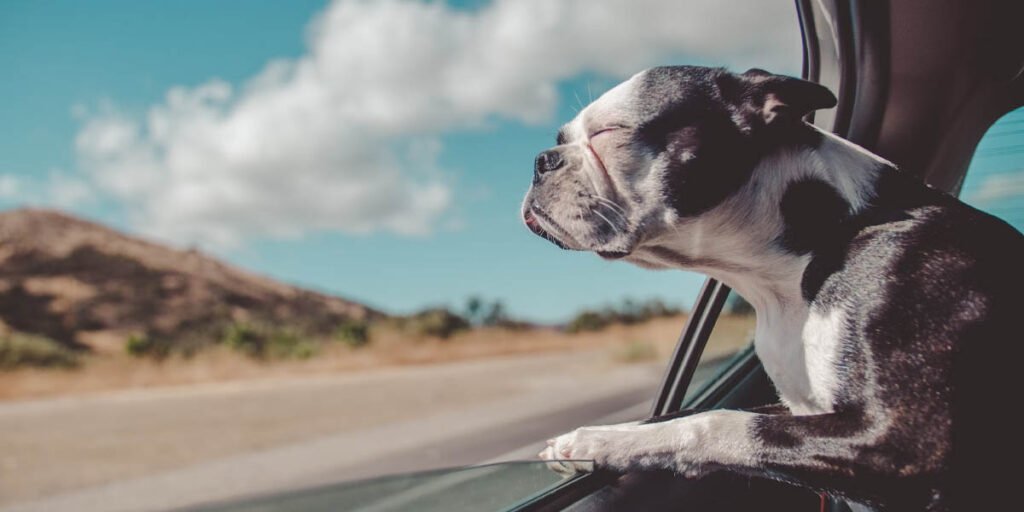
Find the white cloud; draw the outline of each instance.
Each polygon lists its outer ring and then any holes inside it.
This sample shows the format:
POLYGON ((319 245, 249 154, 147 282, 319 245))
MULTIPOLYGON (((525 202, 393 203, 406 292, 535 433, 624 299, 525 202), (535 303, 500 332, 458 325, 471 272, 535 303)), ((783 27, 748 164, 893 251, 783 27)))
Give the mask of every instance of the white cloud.
POLYGON ((21 180, 16 175, 10 174, 2 174, 0 177, 0 199, 13 199, 18 197, 18 195, 21 190, 21 180))
POLYGON ((75 142, 81 167, 95 189, 125 205, 136 227, 148 234, 183 242, 231 245, 255 236, 297 236, 308 230, 367 232, 427 233, 439 225, 453 200, 451 179, 436 166, 442 136, 449 131, 471 129, 497 117, 533 123, 549 119, 557 103, 556 84, 587 71, 621 78, 681 54, 701 56, 701 62, 795 70, 800 52, 794 11, 789 2, 691 0, 674 2, 650 0, 500 0, 472 12, 458 11, 438 2, 337 0, 314 19, 308 34, 308 52, 302 58, 270 62, 262 72, 237 88, 217 79, 193 88, 175 87, 140 120, 110 108, 91 114, 75 111, 85 120, 75 142))
POLYGON ((93 187, 87 182, 78 177, 56 170, 51 172, 45 193, 46 203, 54 204, 63 208, 72 208, 86 202, 92 201, 95 197, 93 187))
POLYGON ((16 204, 31 205, 49 205, 70 208, 94 199, 94 186, 78 177, 57 169, 52 169, 47 179, 25 179, 13 174, 0 174, 0 199, 15 200, 16 204))
POLYGON ((988 206, 1002 200, 1024 197, 1024 169, 1010 172, 996 173, 985 177, 976 188, 963 195, 966 201, 979 206, 988 206))

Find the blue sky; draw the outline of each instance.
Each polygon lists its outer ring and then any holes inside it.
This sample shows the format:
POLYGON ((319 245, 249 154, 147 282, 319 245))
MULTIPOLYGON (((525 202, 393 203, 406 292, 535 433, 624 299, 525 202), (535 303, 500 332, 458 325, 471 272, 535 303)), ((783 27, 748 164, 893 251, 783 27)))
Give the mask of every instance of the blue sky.
MULTIPOLYGON (((131 232, 184 247, 196 246, 255 272, 348 297, 400 314, 438 303, 459 306, 471 293, 503 300, 513 314, 539 321, 563 321, 577 310, 632 298, 656 297, 688 306, 703 278, 690 273, 646 271, 586 254, 562 252, 523 229, 517 213, 535 153, 552 144, 556 127, 573 116, 577 108, 624 77, 655 63, 707 63, 744 69, 756 65, 791 74, 799 73, 799 37, 791 2, 738 1, 727 9, 711 0, 672 3, 611 1, 600 3, 522 1, 433 3, 288 1, 103 1, 5 2, 0 8, 0 68, 9 71, 0 85, 0 208, 30 204, 59 207, 131 232), (610 20, 628 20, 627 28, 609 29, 610 20)), ((964 190, 1020 216, 1019 202, 980 180, 964 190)), ((999 155, 974 175, 1005 174, 1012 190, 1020 155, 999 155)))
POLYGON ((1024 232, 1024 108, 1018 108, 999 119, 987 132, 980 142, 970 165, 960 196, 965 202, 1002 218, 1019 230, 1024 232))

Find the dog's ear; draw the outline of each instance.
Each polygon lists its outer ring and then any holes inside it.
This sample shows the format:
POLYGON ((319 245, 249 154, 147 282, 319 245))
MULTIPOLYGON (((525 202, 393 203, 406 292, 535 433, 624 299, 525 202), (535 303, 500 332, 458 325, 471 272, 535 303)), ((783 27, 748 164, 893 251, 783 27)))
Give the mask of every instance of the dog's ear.
POLYGON ((817 83, 781 75, 776 75, 760 69, 753 68, 740 75, 725 73, 721 74, 716 81, 722 98, 736 108, 743 118, 752 124, 772 125, 777 123, 798 121, 811 112, 819 109, 835 107, 837 99, 829 89, 817 83))

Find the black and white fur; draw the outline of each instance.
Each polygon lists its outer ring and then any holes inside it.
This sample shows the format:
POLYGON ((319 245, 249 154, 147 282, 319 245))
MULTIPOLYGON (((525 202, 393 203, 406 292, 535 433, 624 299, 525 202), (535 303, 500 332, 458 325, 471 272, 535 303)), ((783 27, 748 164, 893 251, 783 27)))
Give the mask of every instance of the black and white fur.
POLYGON ((556 146, 538 156, 532 186, 523 203, 523 220, 533 232, 566 249, 589 251, 649 268, 696 270, 725 282, 752 303, 757 313, 755 349, 783 402, 757 411, 714 410, 659 422, 581 428, 552 440, 540 456, 546 460, 594 459, 598 468, 622 471, 670 469, 692 477, 720 469, 790 481, 886 510, 948 510, 954 498, 970 498, 968 481, 986 472, 980 463, 1004 441, 974 435, 990 423, 1009 420, 1000 410, 982 406, 981 393, 1005 382, 986 373, 986 359, 998 358, 1003 345, 1021 341, 1012 316, 1024 258, 1024 237, 1011 227, 901 173, 891 163, 847 141, 817 129, 801 120, 809 111, 835 106, 835 96, 819 85, 754 69, 739 75, 718 68, 658 67, 639 73, 600 97, 560 130, 556 146))

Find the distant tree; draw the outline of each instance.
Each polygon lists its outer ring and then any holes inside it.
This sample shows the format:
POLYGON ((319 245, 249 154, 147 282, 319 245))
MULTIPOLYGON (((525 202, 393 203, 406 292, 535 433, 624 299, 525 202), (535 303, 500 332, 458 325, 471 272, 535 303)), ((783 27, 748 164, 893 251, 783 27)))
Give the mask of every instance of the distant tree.
POLYGON ((489 326, 500 326, 510 321, 505 311, 505 307, 502 301, 498 300, 494 300, 489 306, 486 313, 481 321, 482 325, 489 326))
POLYGON ((634 301, 630 298, 625 298, 622 302, 616 316, 617 316, 616 321, 627 324, 633 324, 645 320, 642 316, 642 306, 634 301))
POLYGON ((462 311, 462 316, 474 326, 479 326, 515 328, 523 328, 530 324, 513 319, 507 312, 506 306, 501 299, 488 300, 476 295, 467 298, 465 305, 462 311))
POLYGON ((483 320, 484 300, 478 296, 474 295, 467 298, 465 309, 465 317, 472 323, 477 325, 481 324, 483 320))

